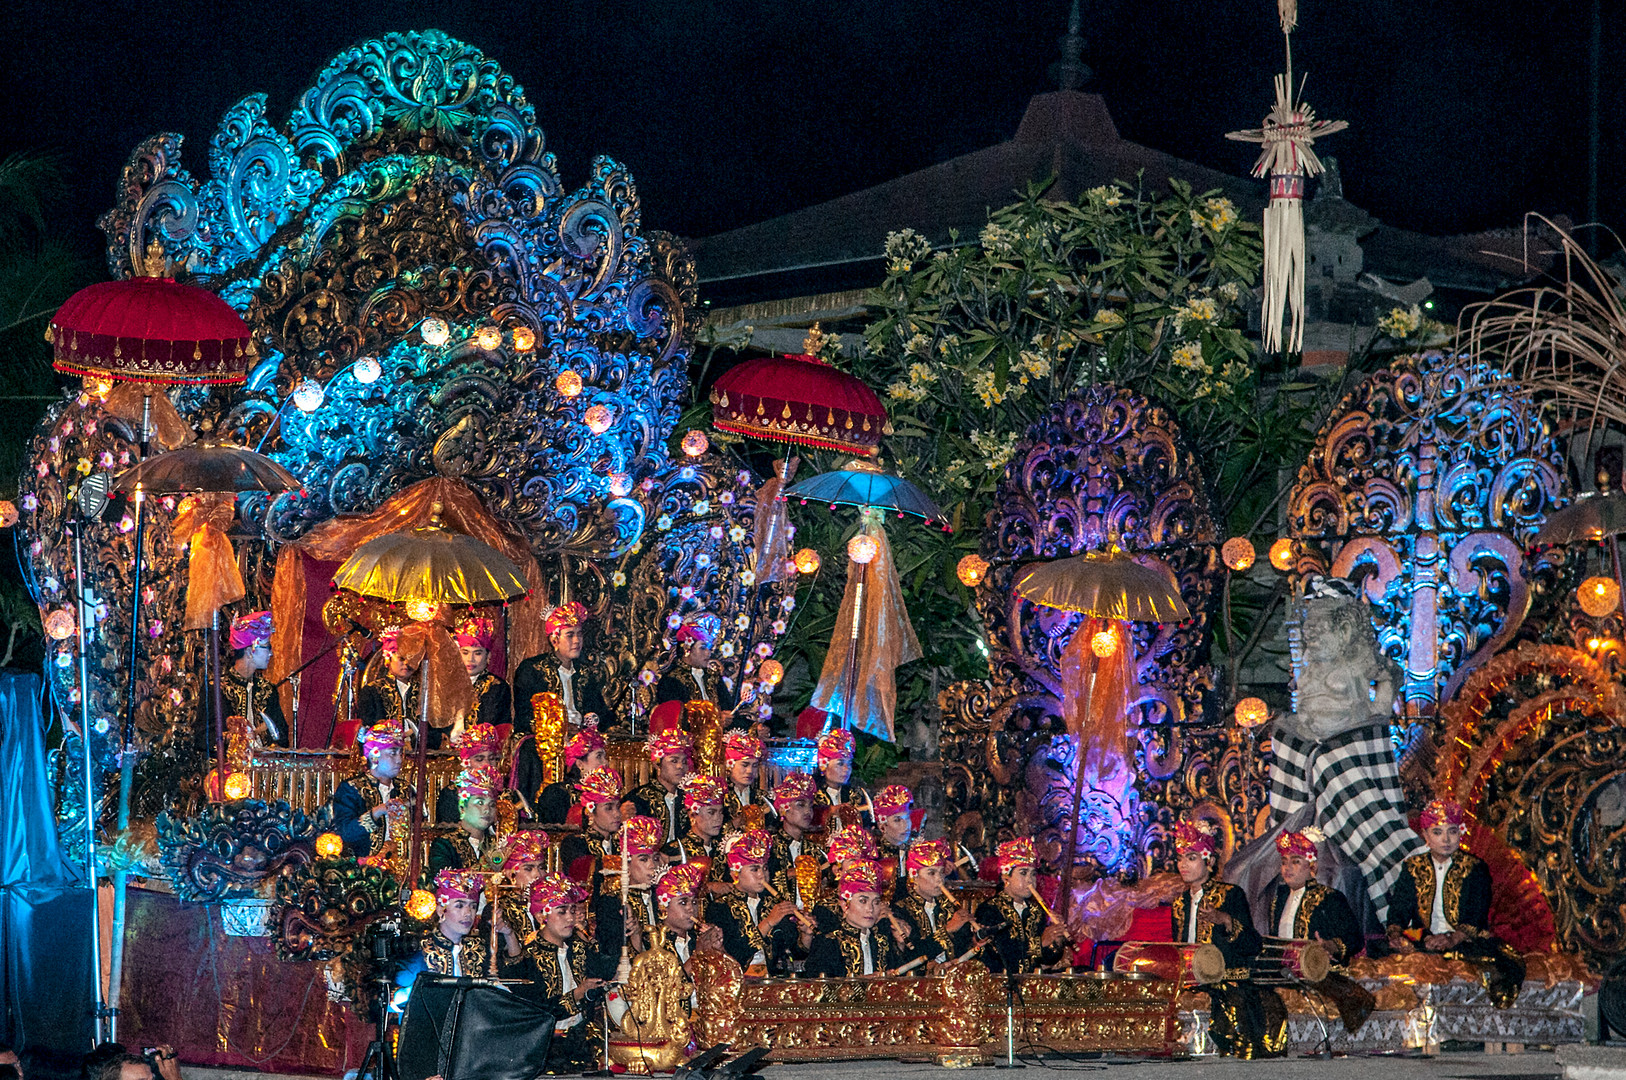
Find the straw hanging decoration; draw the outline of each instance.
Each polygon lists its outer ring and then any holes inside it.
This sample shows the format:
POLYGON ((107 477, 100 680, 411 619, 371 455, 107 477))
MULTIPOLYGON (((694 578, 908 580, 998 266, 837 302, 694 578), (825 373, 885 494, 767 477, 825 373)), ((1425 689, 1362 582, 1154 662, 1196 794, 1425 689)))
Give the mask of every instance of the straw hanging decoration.
POLYGON ((1283 352, 1283 319, 1291 321, 1284 351, 1297 353, 1302 349, 1306 255, 1303 204, 1306 177, 1318 176, 1325 169, 1312 148, 1316 139, 1347 128, 1346 121, 1317 121, 1311 108, 1302 101, 1302 81, 1296 98, 1292 81, 1291 33, 1297 24, 1297 0, 1276 0, 1285 43, 1286 73, 1274 77, 1275 103, 1260 129, 1229 132, 1227 139, 1263 144, 1252 175, 1270 178, 1269 200, 1264 217, 1264 290, 1262 320, 1263 345, 1266 352, 1283 352))

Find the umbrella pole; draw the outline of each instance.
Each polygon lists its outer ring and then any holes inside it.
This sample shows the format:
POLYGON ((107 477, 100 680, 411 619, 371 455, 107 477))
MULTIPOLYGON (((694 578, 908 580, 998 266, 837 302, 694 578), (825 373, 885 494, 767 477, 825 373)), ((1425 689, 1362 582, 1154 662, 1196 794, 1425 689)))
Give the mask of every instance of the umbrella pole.
MULTIPOLYGON (((1099 661, 1092 648, 1088 652, 1088 676, 1086 680, 1083 716, 1083 722, 1077 736, 1077 743, 1071 817, 1061 876, 1059 903, 1059 922, 1065 926, 1069 917, 1072 898, 1071 886, 1076 856, 1076 845, 1079 833, 1085 768, 1085 753, 1084 730, 1090 722, 1094 683, 1098 672, 1099 661)), ((1087 633, 1091 621, 1086 618, 1078 633, 1087 633)))
POLYGON ((121 746, 127 750, 132 743, 141 634, 142 596, 141 597, 144 540, 144 518, 145 494, 143 488, 138 484, 135 491, 135 519, 133 563, 132 619, 128 676, 129 682, 125 714, 121 736, 121 746))
POLYGON ((861 563, 859 577, 856 585, 850 635, 846 661, 847 669, 844 691, 842 717, 843 730, 851 730, 857 686, 857 649, 862 612, 863 596, 868 563, 861 563))
POLYGON ((93 615, 86 593, 82 553, 82 537, 85 521, 82 513, 74 524, 74 541, 80 701, 80 734, 84 757, 86 874, 90 897, 92 968, 95 1037, 98 1044, 103 1041, 106 1006, 103 998, 101 975, 101 938, 95 826, 95 797, 94 766, 91 743, 91 689, 89 675, 87 622, 93 615))
POLYGON ((420 667, 420 721, 417 741, 416 768, 413 796, 413 809, 409 841, 410 846, 408 882, 403 887, 409 890, 418 886, 420 872, 420 839, 422 830, 424 790, 427 783, 427 740, 429 725, 429 674, 430 656, 427 648, 420 667))
POLYGON ((212 624, 209 637, 208 663, 210 682, 211 707, 214 723, 215 762, 217 791, 211 796, 211 800, 225 801, 226 763, 225 754, 224 713, 219 652, 219 609, 212 612, 212 624))

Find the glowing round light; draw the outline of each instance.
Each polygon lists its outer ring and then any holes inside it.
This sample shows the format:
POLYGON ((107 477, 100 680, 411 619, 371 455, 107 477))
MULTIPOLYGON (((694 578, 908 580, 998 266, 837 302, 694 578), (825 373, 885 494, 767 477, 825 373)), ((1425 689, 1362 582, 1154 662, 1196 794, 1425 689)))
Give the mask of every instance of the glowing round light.
POLYGON ((1595 636, 1588 639, 1586 643, 1587 649, 1592 652, 1596 652, 1601 649, 1604 643, 1603 639, 1595 636))
POLYGON ((804 548, 797 551, 792 560, 797 571, 803 574, 812 574, 817 572, 821 565, 821 558, 818 552, 811 548, 804 548))
POLYGON ((1620 590, 1616 581, 1610 578, 1601 576, 1593 576, 1583 581, 1577 589, 1577 598, 1581 607, 1586 614, 1593 617, 1602 617, 1616 610, 1620 602, 1620 590))
POLYGON ((0 528, 8 528, 14 525, 19 518, 19 512, 17 506, 9 500, 0 500, 0 528))
POLYGON ((681 447, 685 455, 692 457, 697 457, 703 455, 709 447, 709 440, 705 432, 699 429, 692 429, 683 436, 681 443, 681 447))
POLYGON ((848 543, 847 550, 851 560, 862 565, 871 562, 879 552, 879 546, 874 537, 864 533, 860 533, 851 538, 848 543))
POLYGON ((1224 564, 1234 572, 1243 572, 1250 568, 1256 560, 1256 549, 1249 538, 1241 536, 1229 538, 1222 546, 1221 554, 1224 564))
POLYGON ((113 380, 105 376, 87 375, 84 379, 84 387, 91 394, 100 399, 105 399, 111 392, 113 388, 113 380))
POLYGON ((1282 537, 1273 542, 1269 550, 1269 561, 1274 568, 1284 573, 1289 571, 1293 568, 1297 552, 1297 545, 1291 537, 1282 537))
POLYGON ((315 843, 316 854, 323 859, 336 859, 342 857, 343 847, 343 840, 337 833, 325 832, 317 837, 315 843))
POLYGON ((406 913, 421 922, 426 922, 434 916, 437 906, 435 895, 430 891, 422 889, 413 889, 405 906, 406 913))
POLYGON ((1262 725, 1269 719, 1270 713, 1269 707, 1265 701, 1256 697, 1247 697, 1238 701, 1235 707, 1235 716, 1238 726, 1250 729, 1262 725))
POLYGON ((413 598, 406 601, 404 606, 408 617, 417 622, 427 622, 435 620, 440 612, 440 605, 434 601, 420 598, 413 598))
POLYGON ((759 679, 776 687, 782 680, 784 675, 784 667, 779 661, 772 659, 766 659, 758 666, 757 673, 759 679))
POLYGON ((961 584, 967 587, 974 587, 981 583, 985 578, 990 565, 988 561, 977 553, 970 553, 960 559, 956 569, 957 577, 961 584))
POLYGON ((307 413, 312 413, 322 406, 325 396, 325 392, 321 384, 311 379, 305 379, 296 386, 292 393, 292 399, 295 406, 301 411, 307 413))
POLYGON ((581 375, 572 369, 565 369, 559 373, 555 381, 555 388, 561 395, 567 398, 573 398, 581 395, 584 385, 581 375))
POLYGON ((248 774, 240 771, 231 771, 227 776, 225 787, 226 796, 228 800, 238 800, 248 798, 252 793, 252 783, 248 774))
POLYGON ((438 317, 429 317, 422 321, 420 328, 421 337, 425 344, 435 347, 444 345, 449 338, 450 328, 446 321, 438 317))
POLYGON ((501 330, 494 326, 486 326, 480 328, 475 335, 475 341, 479 348, 489 351, 497 350, 502 344, 502 336, 501 330))
POLYGON ((518 352, 528 352, 534 348, 536 340, 535 332, 529 327, 521 326, 515 328, 511 334, 512 345, 518 352))
POLYGON ((623 473, 614 473, 609 476, 609 489, 616 498, 625 497, 630 494, 633 486, 630 476, 623 473))
POLYGON ((603 434, 611 427, 613 420, 612 413, 608 407, 603 405, 595 405, 588 408, 584 414, 583 419, 589 430, 596 434, 603 434))
POLYGON ((370 356, 365 356, 357 360, 353 368, 353 373, 358 383, 365 384, 370 384, 376 381, 382 374, 382 367, 377 358, 370 356))
POLYGON ((1117 634, 1111 629, 1098 631, 1092 635, 1090 642, 1091 649, 1095 656, 1102 659, 1110 657, 1116 653, 1118 646, 1117 634))
POLYGON ((76 631, 76 618, 69 609, 57 609, 50 612, 44 620, 44 628, 47 635, 54 640, 62 641, 72 637, 76 631))

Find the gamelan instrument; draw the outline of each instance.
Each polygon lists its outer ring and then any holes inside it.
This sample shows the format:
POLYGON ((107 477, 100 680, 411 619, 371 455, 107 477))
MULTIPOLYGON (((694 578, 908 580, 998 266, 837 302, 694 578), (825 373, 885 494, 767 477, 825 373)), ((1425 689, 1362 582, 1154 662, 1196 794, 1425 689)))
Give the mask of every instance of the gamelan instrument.
POLYGON ((1252 980, 1262 985, 1289 985, 1299 983, 1319 983, 1328 977, 1331 967, 1330 957, 1324 945, 1316 940, 1268 938, 1263 939, 1261 953, 1249 961, 1252 980))
POLYGON ((1167 942, 1132 942, 1125 942, 1114 955, 1113 968, 1114 973, 1148 975, 1185 985, 1202 985, 1223 981, 1227 972, 1224 957, 1219 948, 1212 944, 1187 944, 1167 942))

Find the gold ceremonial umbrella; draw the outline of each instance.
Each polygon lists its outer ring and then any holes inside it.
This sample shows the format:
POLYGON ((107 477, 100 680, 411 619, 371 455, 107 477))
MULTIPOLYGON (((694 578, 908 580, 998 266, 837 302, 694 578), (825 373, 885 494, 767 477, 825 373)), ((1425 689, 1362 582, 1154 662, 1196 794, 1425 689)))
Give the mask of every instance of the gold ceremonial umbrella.
MULTIPOLYGON (((334 586, 392 602, 422 601, 463 605, 504 601, 522 596, 530 589, 518 567, 503 553, 472 537, 445 529, 440 522, 441 504, 432 505, 430 525, 383 535, 363 544, 340 567, 333 577, 334 586)), ((420 718, 408 881, 405 888, 417 887, 427 756, 430 664, 427 654, 420 668, 420 718)))
POLYGON ((1141 565, 1120 551, 1101 553, 1094 552, 1028 566, 1020 572, 1014 587, 1017 594, 1037 605, 1099 617, 1133 621, 1182 622, 1192 617, 1170 572, 1141 565))
MULTIPOLYGON (((1014 586, 1016 594, 1037 605, 1107 619, 1150 622, 1180 622, 1192 617, 1170 572, 1141 565, 1117 549, 1107 552, 1093 552, 1029 566, 1020 571, 1014 586)), ((1080 820, 1085 769, 1083 732, 1079 733, 1075 760, 1074 799, 1060 893, 1060 920, 1064 926, 1071 908, 1071 884, 1080 820)), ((1092 648, 1088 655, 1088 678, 1085 684, 1084 716, 1088 717, 1099 660, 1092 648)), ((1084 633, 1088 624, 1081 624, 1076 633, 1084 633)))

